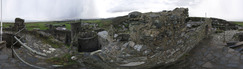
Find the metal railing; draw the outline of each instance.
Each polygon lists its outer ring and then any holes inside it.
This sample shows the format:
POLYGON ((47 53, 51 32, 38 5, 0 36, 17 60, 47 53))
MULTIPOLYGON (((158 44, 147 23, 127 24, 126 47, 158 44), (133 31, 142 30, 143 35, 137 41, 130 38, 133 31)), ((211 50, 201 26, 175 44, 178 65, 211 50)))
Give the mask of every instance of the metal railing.
POLYGON ((14 37, 17 41, 12 45, 16 44, 16 42, 18 42, 24 47, 35 54, 46 57, 47 55, 44 53, 39 52, 35 50, 24 44, 24 43, 20 40, 24 37, 18 38, 15 36, 26 28, 25 27, 23 28, 14 34, 14 37))
POLYGON ((23 43, 21 40, 24 36, 23 36, 19 38, 16 37, 16 35, 25 29, 25 27, 23 28, 14 34, 14 36, 13 36, 16 40, 16 42, 15 42, 11 45, 12 53, 17 56, 18 59, 21 60, 21 61, 29 66, 34 67, 32 68, 43 69, 47 69, 45 68, 34 65, 31 64, 23 60, 17 53, 14 48, 14 45, 18 43, 18 42, 24 47, 35 54, 46 57, 47 55, 44 53, 39 52, 35 50, 34 50, 23 43))
POLYGON ((21 45, 35 54, 42 56, 48 56, 44 53, 38 52, 35 50, 34 50, 26 45, 22 42, 21 43, 20 39, 18 39, 15 35, 14 37, 21 45))

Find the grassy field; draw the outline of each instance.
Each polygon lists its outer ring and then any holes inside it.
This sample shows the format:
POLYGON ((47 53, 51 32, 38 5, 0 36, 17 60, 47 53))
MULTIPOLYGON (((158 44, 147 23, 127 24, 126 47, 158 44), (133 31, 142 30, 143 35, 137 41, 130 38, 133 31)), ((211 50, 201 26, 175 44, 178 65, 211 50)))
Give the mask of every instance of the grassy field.
POLYGON ((13 25, 12 23, 7 23, 3 22, 3 28, 7 28, 13 25))
MULTIPOLYGON (((51 24, 54 26, 59 25, 65 25, 68 30, 72 29, 71 28, 71 27, 70 23, 74 23, 76 21, 60 21, 56 22, 52 21, 53 22, 27 22, 25 23, 26 25, 27 30, 31 30, 36 29, 44 30, 48 29, 48 26, 46 25, 51 24)), ((99 27, 109 26, 109 25, 111 22, 111 20, 83 20, 84 23, 97 23, 99 27)), ((12 23, 3 23, 3 26, 4 28, 13 27, 14 24, 12 23)))
MULTIPOLYGON (((27 30, 31 30, 36 29, 44 30, 48 29, 47 24, 52 24, 53 26, 58 25, 65 25, 68 30, 72 29, 71 28, 71 27, 70 23, 74 23, 76 21, 61 21, 57 22, 53 21, 51 22, 27 22, 25 23, 26 25, 27 30)), ((84 23, 94 23, 98 24, 98 27, 104 28, 108 28, 110 26, 111 22, 111 20, 83 20, 84 23)), ((5 28, 7 28, 13 26, 13 23, 4 23, 3 26, 5 28)), ((233 22, 232 20, 232 24, 233 23, 243 26, 243 22, 233 22)))
POLYGON ((241 26, 243 26, 243 22, 231 22, 237 24, 241 26))

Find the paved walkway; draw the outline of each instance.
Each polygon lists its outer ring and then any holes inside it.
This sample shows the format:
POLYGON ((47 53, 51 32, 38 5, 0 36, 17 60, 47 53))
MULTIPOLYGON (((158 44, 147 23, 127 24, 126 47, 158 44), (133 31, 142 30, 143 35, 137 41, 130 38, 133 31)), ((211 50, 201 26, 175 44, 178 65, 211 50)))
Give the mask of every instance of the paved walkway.
MULTIPOLYGON (((235 49, 228 48, 227 45, 226 47, 224 42, 223 44, 223 36, 219 34, 215 34, 208 38, 202 41, 190 52, 188 57, 189 63, 188 67, 191 69, 243 69, 243 54, 239 52, 234 50, 235 49)), ((228 40, 227 38, 226 40, 228 40)))

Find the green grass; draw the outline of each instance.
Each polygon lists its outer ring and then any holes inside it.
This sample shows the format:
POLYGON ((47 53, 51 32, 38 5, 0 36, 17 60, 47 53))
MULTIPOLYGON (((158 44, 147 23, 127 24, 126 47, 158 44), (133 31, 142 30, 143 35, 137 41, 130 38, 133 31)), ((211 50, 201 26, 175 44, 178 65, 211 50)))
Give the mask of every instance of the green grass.
MULTIPOLYGON (((68 23, 72 23, 70 22, 27 22, 26 24, 25 22, 26 28, 26 29, 30 31, 31 30, 35 29, 46 30, 48 29, 48 25, 47 27, 46 24, 59 25, 65 25, 67 29, 71 29, 71 25, 68 23)), ((11 25, 13 28, 14 24, 15 23, 4 23, 3 26, 5 28, 9 28, 11 25)))
POLYGON ((243 22, 231 22, 237 24, 241 26, 243 26, 243 22))
POLYGON ((46 39, 42 39, 42 40, 44 43, 49 44, 54 48, 60 48, 63 44, 64 46, 64 44, 56 42, 53 41, 54 37, 49 37, 46 39))
MULTIPOLYGON (((237 24, 243 27, 243 22, 231 22, 237 24)), ((243 31, 243 29, 238 29, 238 31, 243 31)))
POLYGON ((221 33, 225 31, 223 30, 217 29, 215 32, 216 33, 221 33))
POLYGON ((11 23, 3 23, 3 28, 10 28, 8 27, 13 26, 13 24, 11 23))
POLYGON ((70 22, 34 22, 30 23, 26 23, 26 26, 27 30, 32 30, 36 28, 37 28, 41 30, 47 30, 48 28, 49 27, 45 24, 59 25, 65 25, 67 29, 71 29, 71 27, 69 23, 72 23, 70 22))
MULTIPOLYGON (((59 25, 65 25, 68 30, 72 29, 71 28, 71 27, 70 23, 74 23, 76 21, 62 21, 58 22, 27 22, 25 23, 27 30, 31 31, 32 30, 36 29, 43 30, 47 30, 48 29, 48 25, 47 27, 46 24, 59 25)), ((111 22, 111 20, 83 20, 84 23, 94 23, 98 24, 98 27, 104 27, 105 28, 109 26, 111 22)), ((11 23, 4 23, 3 26, 5 28, 7 28, 11 26, 12 24, 12 26, 15 24, 11 23)))
POLYGON ((55 57, 47 59, 46 61, 53 64, 60 65, 65 65, 63 66, 67 65, 71 65, 76 64, 78 63, 76 61, 71 59, 72 55, 68 54, 66 54, 60 57, 55 57))
POLYGON ((43 43, 51 45, 53 48, 59 48, 65 45, 64 43, 58 42, 53 39, 56 39, 52 36, 45 36, 38 34, 33 31, 30 31, 29 33, 33 35, 42 41, 43 43), (30 32, 31 32, 32 33, 30 33, 30 32))
POLYGON ((28 30, 32 30, 36 28, 37 30, 37 28, 41 30, 45 30, 49 28, 44 25, 47 23, 28 23, 30 24, 26 24, 27 31, 28 30))
POLYGON ((112 21, 110 20, 85 20, 82 22, 87 23, 94 23, 98 24, 98 27, 105 28, 109 27, 112 21))
POLYGON ((88 23, 101 23, 103 21, 101 20, 83 20, 83 22, 88 23))

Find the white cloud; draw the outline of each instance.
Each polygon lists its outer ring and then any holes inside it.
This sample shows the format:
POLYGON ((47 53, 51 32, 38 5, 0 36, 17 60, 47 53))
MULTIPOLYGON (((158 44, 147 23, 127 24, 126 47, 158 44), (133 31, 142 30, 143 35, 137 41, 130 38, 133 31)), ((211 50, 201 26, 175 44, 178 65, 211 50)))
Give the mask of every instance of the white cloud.
MULTIPOLYGON (((242 5, 243 1, 241 0, 201 0, 121 0, 117 1, 111 0, 105 0, 113 3, 103 3, 106 4, 111 4, 104 10, 109 10, 107 13, 109 17, 113 15, 113 17, 118 15, 117 14, 121 15, 125 15, 132 11, 136 11, 147 12, 153 11, 155 12, 165 10, 171 10, 177 7, 184 7, 189 8, 189 14, 190 16, 205 17, 205 13, 206 13, 208 17, 213 17, 220 18, 232 21, 235 20, 239 21, 243 21, 243 3, 242 5)), ((103 17, 106 16, 105 14, 103 17)))
POLYGON ((199 16, 204 17, 206 12, 208 17, 213 17, 220 18, 233 21, 233 20, 242 21, 243 21, 243 13, 240 12, 243 12, 243 5, 240 3, 243 3, 243 1, 241 0, 229 0, 231 1, 225 0, 205 0, 203 1, 196 6, 192 6, 188 7, 190 8, 190 15, 193 16, 199 16))
POLYGON ((57 20, 68 19, 89 18, 103 18, 120 16, 125 15, 132 11, 150 12, 151 11, 155 12, 165 10, 172 10, 177 7, 185 7, 189 8, 189 12, 190 16, 204 17, 207 12, 207 16, 220 18, 228 20, 239 20, 243 21, 243 7, 242 9, 243 4, 243 0, 190 0, 3 0, 3 16, 5 21, 8 20, 14 21, 14 18, 19 17, 23 18, 28 21, 29 20, 57 20))

